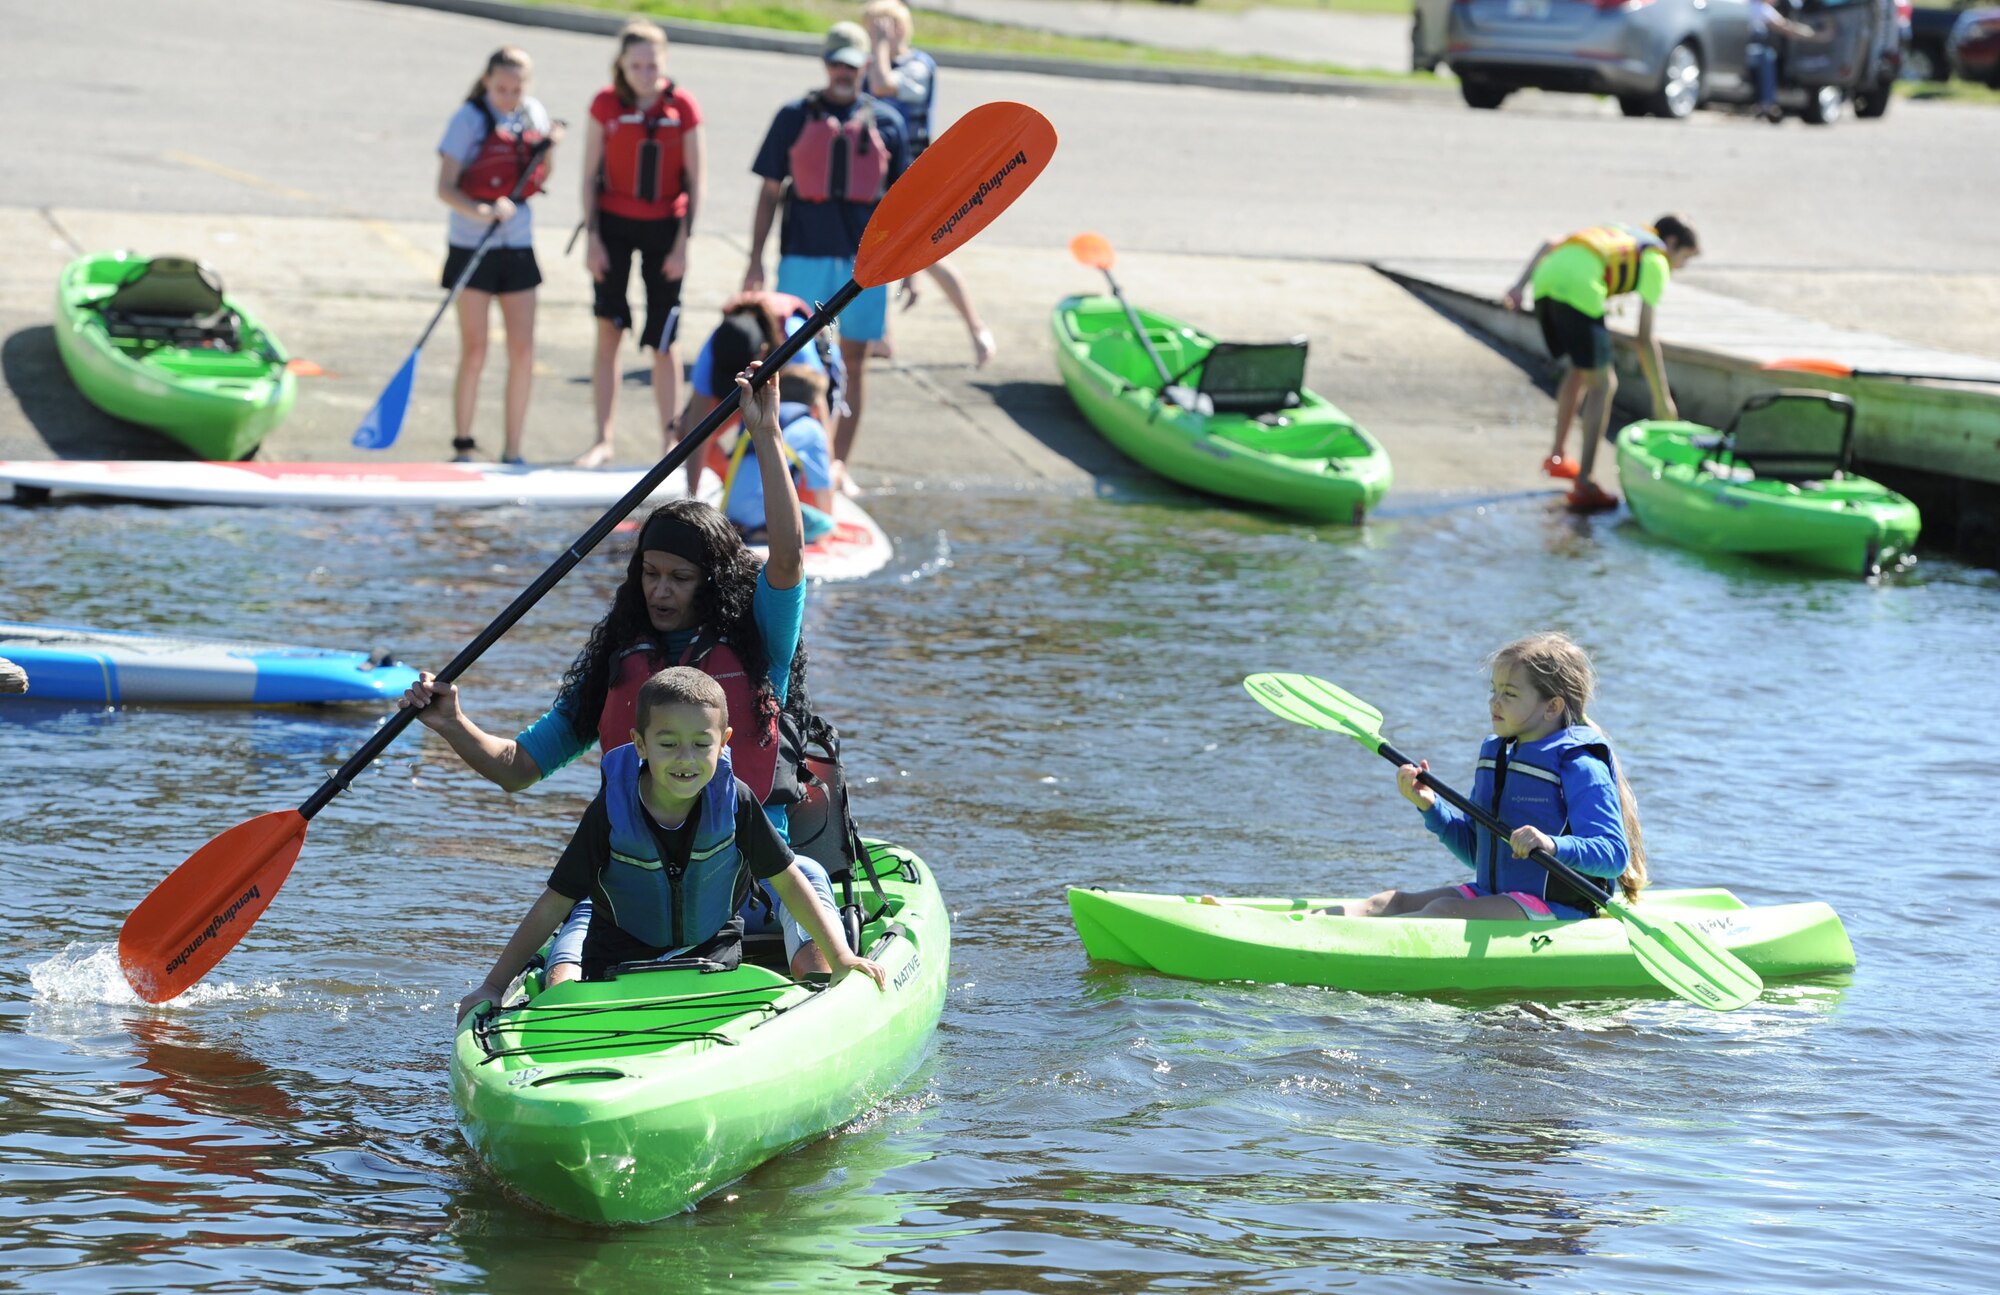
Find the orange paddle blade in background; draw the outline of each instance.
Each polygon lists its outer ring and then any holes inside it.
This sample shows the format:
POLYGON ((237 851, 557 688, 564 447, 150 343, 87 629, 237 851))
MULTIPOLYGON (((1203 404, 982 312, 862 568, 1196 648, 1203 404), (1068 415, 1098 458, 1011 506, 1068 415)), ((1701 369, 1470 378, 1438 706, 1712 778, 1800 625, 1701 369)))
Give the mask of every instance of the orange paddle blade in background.
POLYGON ((197 982, 237 943, 275 897, 302 850, 308 820, 297 810, 284 810, 245 821, 209 841, 162 881, 126 919, 119 936, 119 957, 126 979, 141 998, 154 1003, 169 1001, 197 982))
POLYGON ((934 264, 988 226, 1019 197, 1048 164, 1057 146, 1055 129, 1042 114, 1024 104, 1002 101, 980 105, 964 115, 930 146, 881 199, 862 237, 853 272, 853 280, 865 289, 901 280, 934 264))
POLYGON ((1828 377, 1843 378, 1854 376, 1852 368, 1840 362, 1821 358, 1787 358, 1763 363, 1761 369, 1810 373, 1828 377))
POLYGON ((1115 264, 1115 253, 1108 241, 1099 234, 1087 232, 1078 235, 1072 239, 1069 248, 1074 258, 1083 265, 1105 271, 1111 270, 1115 264))

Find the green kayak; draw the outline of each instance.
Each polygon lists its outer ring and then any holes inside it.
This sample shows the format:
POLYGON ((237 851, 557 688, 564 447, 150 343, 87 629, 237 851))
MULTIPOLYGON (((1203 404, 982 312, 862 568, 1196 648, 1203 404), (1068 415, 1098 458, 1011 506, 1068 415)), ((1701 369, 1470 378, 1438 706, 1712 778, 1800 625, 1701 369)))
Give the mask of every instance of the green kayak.
MULTIPOLYGON (((1337 899, 1226 899, 1212 906, 1195 897, 1070 888, 1068 898, 1077 931, 1092 958, 1199 980, 1307 984, 1370 992, 1514 994, 1543 998, 1647 995, 1660 989, 1628 947, 1624 924, 1608 917, 1552 923, 1402 918, 1342 918, 1308 913, 1306 909, 1343 902, 1337 899)), ((1848 970, 1855 964, 1853 949, 1835 911, 1819 901, 1750 908, 1725 889, 1646 891, 1638 908, 1654 920, 1673 918, 1705 930, 1767 980, 1848 970)))
POLYGON ((233 461, 247 456, 290 412, 297 389, 284 352, 273 336, 234 299, 226 298, 213 269, 182 257, 144 258, 128 251, 87 255, 70 263, 61 274, 56 297, 56 341, 66 369, 84 397, 107 414, 163 432, 203 459, 233 461))
POLYGON ((1062 300, 1051 317, 1058 365, 1069 394, 1086 419, 1122 453, 1155 472, 1190 488, 1320 521, 1360 522, 1391 485, 1390 460, 1381 445, 1327 400, 1302 387, 1306 354, 1305 340, 1266 345, 1225 343, 1158 312, 1136 311, 1174 383, 1162 394, 1161 377, 1116 298, 1085 295, 1062 300))
POLYGON ((736 970, 673 969, 630 971, 602 981, 571 982, 543 992, 533 972, 509 992, 506 1008, 469 1017, 457 1034, 451 1070, 452 1094, 463 1136, 504 1187, 558 1214, 594 1223, 644 1223, 682 1211, 775 1155, 837 1128, 893 1093, 919 1065, 936 1029, 945 996, 950 954, 950 923, 931 872, 914 854, 879 842, 867 843, 887 906, 860 880, 856 897, 870 915, 861 944, 889 975, 885 994, 868 977, 852 973, 831 987, 795 981, 764 963, 782 962, 781 949, 766 956, 753 947, 736 970))
POLYGON ((1919 509, 1903 495, 1851 471, 1853 407, 1844 397, 1824 392, 1771 392, 1752 398, 1723 432, 1685 421, 1640 421, 1621 430, 1616 445, 1620 478, 1629 508, 1644 529, 1688 548, 1769 558, 1849 574, 1872 575, 1910 555, 1920 529, 1919 509))

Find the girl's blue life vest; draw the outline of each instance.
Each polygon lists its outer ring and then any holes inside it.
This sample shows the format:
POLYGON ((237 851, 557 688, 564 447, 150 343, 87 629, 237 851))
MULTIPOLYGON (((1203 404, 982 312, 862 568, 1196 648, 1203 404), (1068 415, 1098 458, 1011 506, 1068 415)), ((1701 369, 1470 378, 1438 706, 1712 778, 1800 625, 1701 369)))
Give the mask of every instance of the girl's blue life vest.
MULTIPOLYGON (((1570 726, 1534 742, 1514 742, 1490 736, 1481 748, 1470 797, 1511 827, 1534 826, 1553 838, 1570 835, 1569 811, 1565 800, 1560 769, 1571 751, 1596 755, 1616 774, 1615 758, 1603 734, 1589 725, 1570 726)), ((1477 884, 1492 894, 1520 891, 1592 913, 1600 905, 1599 897, 1584 892, 1557 877, 1529 858, 1516 859, 1507 840, 1474 823, 1474 869, 1477 884)), ((1615 890, 1615 878, 1602 879, 1605 890, 1615 890)))
POLYGON ((627 743, 603 756, 604 791, 610 826, 610 855, 599 875, 597 887, 604 914, 638 941, 679 954, 714 936, 736 913, 744 861, 736 842, 737 783, 726 747, 721 753, 717 771, 688 812, 695 828, 687 858, 664 859, 639 794, 643 767, 634 745, 627 743))

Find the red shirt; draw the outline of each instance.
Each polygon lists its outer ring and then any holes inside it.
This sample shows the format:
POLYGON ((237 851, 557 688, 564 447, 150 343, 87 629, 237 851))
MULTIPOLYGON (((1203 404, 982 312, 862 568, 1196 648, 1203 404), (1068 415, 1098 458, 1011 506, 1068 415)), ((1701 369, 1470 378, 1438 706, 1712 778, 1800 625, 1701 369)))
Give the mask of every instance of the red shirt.
POLYGON ((603 169, 598 198, 600 211, 636 220, 686 216, 688 201, 683 184, 684 136, 701 122, 700 110, 691 94, 676 85, 647 108, 625 108, 609 86, 598 93, 590 106, 590 116, 602 125, 604 133, 603 169), (637 196, 640 148, 649 137, 660 147, 654 200, 646 202, 637 196))

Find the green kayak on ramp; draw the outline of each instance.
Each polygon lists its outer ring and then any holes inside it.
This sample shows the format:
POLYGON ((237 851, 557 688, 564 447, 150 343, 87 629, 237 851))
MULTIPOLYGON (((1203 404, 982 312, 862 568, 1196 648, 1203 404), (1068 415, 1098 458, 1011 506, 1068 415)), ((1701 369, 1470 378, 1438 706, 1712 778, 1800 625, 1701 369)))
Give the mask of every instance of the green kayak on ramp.
POLYGON ((909 851, 871 841, 867 844, 883 897, 859 878, 854 892, 870 919, 863 928, 862 949, 888 973, 886 994, 864 975, 850 974, 830 987, 798 982, 749 956, 734 971, 644 970, 542 990, 535 972, 509 990, 506 1007, 469 1016, 458 1031, 451 1068, 452 1096, 464 1137, 485 1166, 506 1189, 560 1215, 593 1223, 645 1223, 682 1211, 786 1149, 825 1135, 892 1095, 921 1064, 942 1012, 950 959, 950 921, 929 868, 909 851))
POLYGON ((1628 506, 1644 529, 1681 546, 1708 552, 1740 554, 1853 575, 1872 575, 1910 556, 1920 530, 1920 512, 1908 498, 1852 470, 1854 408, 1843 395, 1800 390, 1764 393, 1747 400, 1728 428, 1720 431, 1689 422, 1648 420, 1625 426, 1617 440, 1618 470, 1628 506))
POLYGON ((204 460, 233 461, 246 457, 290 413, 297 391, 288 358, 274 336, 235 299, 226 297, 212 268, 183 257, 148 258, 121 251, 86 255, 71 262, 61 274, 56 295, 55 339, 64 365, 84 398, 110 415, 163 432, 204 460))
MULTIPOLYGON (((1543 999, 1654 995, 1660 988, 1628 946, 1625 925, 1608 917, 1550 923, 1413 918, 1345 918, 1308 913, 1307 909, 1344 902, 1337 899, 1240 898, 1205 905, 1197 897, 1070 888, 1067 896, 1076 928, 1089 955, 1096 959, 1198 980, 1306 984, 1368 992, 1516 995, 1543 999)), ((1671 918, 1705 930, 1767 980, 1845 971, 1855 965, 1853 950, 1837 913, 1822 901, 1749 907, 1725 889, 1646 890, 1638 908, 1655 919, 1671 918)))
POLYGON ((1144 309, 1135 311, 1174 383, 1163 396, 1161 376, 1116 298, 1079 295, 1061 301, 1051 316, 1058 366, 1068 392, 1084 417, 1123 454, 1162 476, 1199 491, 1319 521, 1360 523, 1388 489, 1392 475, 1387 453, 1377 441, 1327 400, 1302 386, 1306 354, 1305 340, 1271 344, 1226 343, 1168 316, 1144 309))

